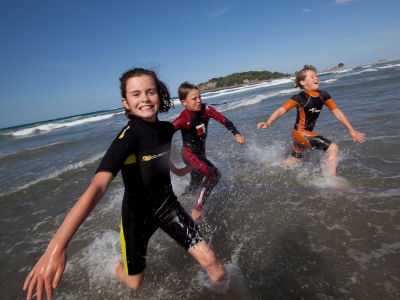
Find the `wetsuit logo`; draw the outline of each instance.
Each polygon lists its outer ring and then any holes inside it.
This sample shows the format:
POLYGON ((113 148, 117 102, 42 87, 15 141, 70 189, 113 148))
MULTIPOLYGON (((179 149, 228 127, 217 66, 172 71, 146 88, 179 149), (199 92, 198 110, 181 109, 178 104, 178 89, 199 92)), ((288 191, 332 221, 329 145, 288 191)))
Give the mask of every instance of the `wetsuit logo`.
POLYGON ((171 150, 170 150, 154 155, 147 155, 143 156, 142 161, 149 161, 156 158, 164 156, 170 153, 171 150))
POLYGON ((203 124, 198 125, 196 126, 197 136, 200 136, 205 134, 206 132, 205 125, 203 124))
POLYGON ((322 110, 317 110, 316 108, 312 108, 308 110, 311 111, 313 113, 318 113, 322 110))
POLYGON ((119 139, 122 139, 124 137, 125 133, 130 127, 129 125, 127 128, 123 130, 123 131, 119 137, 119 139))

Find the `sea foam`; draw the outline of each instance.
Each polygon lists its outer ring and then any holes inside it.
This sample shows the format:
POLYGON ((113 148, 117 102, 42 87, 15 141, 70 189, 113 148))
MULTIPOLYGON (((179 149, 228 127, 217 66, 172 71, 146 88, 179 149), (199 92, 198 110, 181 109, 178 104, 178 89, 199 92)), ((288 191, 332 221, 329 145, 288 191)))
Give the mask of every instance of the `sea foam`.
POLYGON ((12 136, 24 136, 29 135, 35 132, 44 131, 51 131, 57 129, 59 129, 65 127, 71 127, 81 125, 86 123, 95 122, 103 120, 108 119, 114 116, 116 114, 106 114, 108 115, 103 115, 91 117, 86 118, 68 122, 57 122, 40 125, 23 129, 11 133, 12 136))

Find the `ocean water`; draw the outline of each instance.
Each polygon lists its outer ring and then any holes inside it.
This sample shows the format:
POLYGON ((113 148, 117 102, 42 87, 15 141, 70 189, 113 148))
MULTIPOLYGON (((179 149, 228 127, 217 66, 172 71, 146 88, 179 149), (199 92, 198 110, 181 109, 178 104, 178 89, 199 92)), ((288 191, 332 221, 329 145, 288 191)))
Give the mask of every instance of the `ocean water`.
MULTIPOLYGON (((367 141, 362 144, 354 143, 343 125, 324 107, 314 130, 337 143, 340 149, 337 180, 327 176, 324 167, 324 154, 317 150, 309 150, 300 166, 284 167, 280 163, 291 151, 290 131, 295 118, 295 109, 291 110, 266 130, 256 130, 257 123, 266 120, 272 112, 298 91, 291 88, 292 79, 282 79, 256 85, 234 88, 203 94, 203 102, 212 105, 230 119, 247 139, 246 145, 240 146, 226 129, 214 120, 210 122, 206 153, 222 173, 222 178, 206 204, 204 221, 199 227, 229 272, 231 294, 223 293, 226 288, 213 285, 199 265, 169 237, 160 230, 150 240, 145 280, 137 291, 130 290, 116 279, 113 273, 114 263, 121 258, 119 242, 119 224, 123 185, 120 175, 115 179, 105 196, 77 233, 68 248, 68 265, 53 299, 400 299, 400 61, 385 61, 319 74, 320 87, 328 92, 356 129, 366 134, 367 141)), ((128 122, 120 108, 0 130, 0 293, 3 299, 24 299, 27 295, 21 290, 26 275, 40 257, 69 210, 87 187, 102 156, 118 132, 128 122)), ((190 212, 195 202, 194 196, 179 196, 190 178, 172 176, 173 188, 183 206, 190 212)), ((183 166, 180 156, 181 136, 179 132, 174 136, 172 159, 177 166, 183 166)), ((166 114, 160 114, 160 119, 171 121, 184 109, 176 100, 176 107, 166 114)))

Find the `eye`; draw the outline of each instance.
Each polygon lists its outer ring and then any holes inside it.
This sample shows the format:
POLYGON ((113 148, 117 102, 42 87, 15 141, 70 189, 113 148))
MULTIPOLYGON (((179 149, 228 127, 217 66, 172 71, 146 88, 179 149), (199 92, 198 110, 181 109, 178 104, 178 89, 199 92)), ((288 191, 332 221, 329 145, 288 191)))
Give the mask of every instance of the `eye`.
POLYGON ((156 94, 156 90, 151 90, 147 92, 149 93, 147 94, 151 95, 155 95, 156 94))

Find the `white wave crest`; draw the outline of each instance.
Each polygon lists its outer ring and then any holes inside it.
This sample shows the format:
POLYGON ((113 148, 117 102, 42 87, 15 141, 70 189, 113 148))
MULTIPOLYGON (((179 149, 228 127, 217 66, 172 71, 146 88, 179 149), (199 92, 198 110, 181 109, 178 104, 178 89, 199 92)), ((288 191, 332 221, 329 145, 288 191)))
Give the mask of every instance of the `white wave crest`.
POLYGON ((23 185, 16 188, 10 191, 7 191, 1 194, 0 193, 0 197, 14 193, 23 190, 40 182, 51 179, 55 179, 56 178, 62 174, 71 170, 77 169, 81 168, 98 160, 103 157, 105 152, 103 152, 98 154, 94 155, 86 160, 75 163, 68 165, 61 169, 53 172, 23 185))
POLYGON ((338 78, 327 79, 329 80, 320 81, 320 83, 331 83, 335 82, 342 77, 336 77, 338 78))
POLYGON ((336 70, 331 73, 344 73, 352 71, 354 68, 346 68, 344 69, 336 70))
POLYGON ((174 105, 178 105, 181 104, 181 103, 180 99, 173 99, 173 101, 174 105))
MULTIPOLYGON (((65 143, 65 141, 57 141, 59 142, 55 142, 48 144, 42 145, 34 147, 30 147, 23 150, 25 151, 34 151, 45 148, 54 146, 60 144, 65 143)), ((9 151, 11 152, 4 153, 0 153, 0 159, 1 159, 8 156, 17 154, 20 151, 9 151)))
POLYGON ((113 114, 108 114, 104 115, 96 116, 73 121, 61 123, 56 122, 54 123, 45 124, 32 127, 16 131, 11 134, 13 136, 23 136, 31 134, 38 131, 49 131, 65 127, 71 127, 81 125, 86 123, 95 122, 106 119, 110 118, 115 115, 113 114))
POLYGON ((298 91, 294 89, 286 89, 284 90, 280 90, 280 91, 257 95, 251 98, 247 98, 232 102, 222 105, 218 108, 218 111, 222 112, 239 108, 240 107, 250 106, 258 103, 269 98, 275 97, 279 95, 282 95, 291 94, 298 91))
POLYGON ((239 87, 235 88, 221 90, 202 94, 202 99, 206 99, 223 96, 233 94, 240 93, 256 89, 272 86, 278 85, 291 82, 294 81, 290 78, 286 78, 284 79, 279 79, 275 80, 252 85, 239 87))
POLYGON ((379 69, 384 69, 388 68, 399 67, 400 65, 400 64, 390 64, 388 65, 383 66, 377 68, 379 69))
POLYGON ((367 72, 376 72, 379 70, 372 68, 368 68, 370 69, 367 69, 357 72, 352 73, 351 75, 355 75, 360 74, 367 72))

